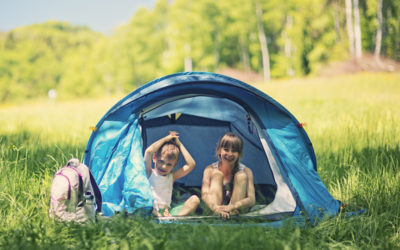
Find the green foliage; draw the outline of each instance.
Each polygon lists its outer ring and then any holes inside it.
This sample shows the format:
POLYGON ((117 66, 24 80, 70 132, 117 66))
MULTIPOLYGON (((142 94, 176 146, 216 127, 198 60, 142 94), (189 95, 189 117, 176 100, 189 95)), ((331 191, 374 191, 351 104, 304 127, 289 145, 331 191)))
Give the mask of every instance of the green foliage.
MULTIPOLYGON (((71 26, 65 23, 50 21, 43 24, 37 24, 16 29, 7 33, 7 35, 3 38, 0 49, 1 56, 0 63, 0 86, 1 90, 0 97, 0 102, 12 100, 36 97, 46 95, 48 90, 52 88, 58 88, 65 73, 65 69, 71 65, 68 62, 72 56, 79 59, 73 62, 83 63, 82 59, 93 44, 102 35, 91 32, 88 28, 76 26, 71 26)), ((77 85, 76 88, 83 85, 77 85)))
MULTIPOLYGON (((382 11, 383 21, 384 23, 382 29, 383 34, 382 47, 382 53, 388 57, 398 61, 400 60, 400 55, 399 51, 400 47, 400 2, 395 0, 388 0, 383 2, 382 11)), ((376 38, 375 38, 378 25, 377 12, 377 1, 370 0, 366 0, 362 7, 362 25, 363 37, 362 35, 363 43, 363 48, 368 51, 374 51, 376 43, 376 38)))
MULTIPOLYGON (((256 6, 260 6, 262 13, 261 21, 267 42, 271 74, 273 78, 302 76, 319 72, 327 62, 346 59, 348 44, 343 0, 290 0, 286 1, 234 0, 203 0, 199 1, 183 0, 158 0, 153 10, 143 8, 138 10, 127 24, 121 26, 109 37, 93 32, 87 28, 54 21, 22 27, 0 35, 0 103, 45 96, 49 89, 57 89, 59 99, 83 96, 91 96, 127 92, 153 79, 168 74, 187 70, 215 72, 227 67, 248 71, 263 72, 263 59, 257 23, 256 6)), ((383 2, 383 29, 382 54, 396 60, 400 60, 400 2, 395 0, 388 0, 383 2)), ((376 42, 377 18, 377 1, 371 0, 360 1, 363 50, 370 52, 374 51, 376 42)))
POLYGON ((209 223, 191 224, 160 224, 148 219, 118 216, 92 224, 57 223, 48 218, 50 184, 54 173, 71 157, 83 158, 85 146, 90 135, 89 126, 95 124, 101 117, 120 97, 106 99, 60 103, 32 103, 22 106, 1 107, 0 115, 0 249, 219 249, 395 249, 400 247, 399 227, 400 201, 398 197, 400 190, 400 111, 399 74, 363 74, 330 78, 313 78, 274 82, 268 85, 256 85, 286 107, 302 122, 306 123, 306 130, 313 143, 317 158, 319 174, 332 196, 348 205, 350 211, 363 207, 367 209, 363 215, 348 217, 344 214, 324 220, 317 225, 299 228, 289 224, 277 229, 259 226, 233 225, 213 225, 209 223))

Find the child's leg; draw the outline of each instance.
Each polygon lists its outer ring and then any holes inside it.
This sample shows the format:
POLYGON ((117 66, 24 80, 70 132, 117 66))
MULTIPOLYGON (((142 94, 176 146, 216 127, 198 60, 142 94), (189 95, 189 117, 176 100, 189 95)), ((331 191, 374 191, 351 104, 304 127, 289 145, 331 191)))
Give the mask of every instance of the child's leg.
POLYGON ((221 205, 223 200, 223 179, 224 177, 221 171, 214 171, 211 178, 210 187, 208 195, 208 198, 211 208, 215 206, 221 205))
MULTIPOLYGON (((233 204, 247 197, 248 178, 246 173, 244 171, 240 171, 236 173, 234 177, 234 181, 232 195, 230 202, 230 204, 233 204)), ((237 213, 238 211, 234 212, 237 213)))
POLYGON ((200 199, 195 195, 192 195, 190 198, 185 201, 184 205, 178 214, 178 216, 185 216, 195 211, 200 203, 200 199))

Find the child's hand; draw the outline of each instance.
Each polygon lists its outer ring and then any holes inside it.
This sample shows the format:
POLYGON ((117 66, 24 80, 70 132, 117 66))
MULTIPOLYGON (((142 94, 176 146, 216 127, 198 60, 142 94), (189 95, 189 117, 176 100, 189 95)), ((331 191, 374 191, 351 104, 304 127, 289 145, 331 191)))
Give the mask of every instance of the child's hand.
POLYGON ((239 211, 232 205, 218 205, 220 206, 215 206, 214 210, 214 214, 218 214, 219 215, 224 219, 229 219, 230 215, 235 215, 239 214, 239 211))
POLYGON ((221 218, 225 219, 229 219, 229 214, 230 216, 229 210, 228 212, 225 208, 225 206, 217 206, 213 209, 214 213, 214 214, 219 215, 221 218))
POLYGON ((235 214, 237 211, 237 210, 233 205, 229 204, 230 205, 223 205, 219 206, 220 208, 221 209, 231 214, 235 214))
POLYGON ((181 143, 179 139, 179 133, 175 131, 169 131, 168 140, 172 140, 176 145, 178 147, 180 147, 181 143))
POLYGON ((167 217, 171 217, 171 214, 170 214, 168 209, 166 208, 164 211, 163 216, 167 217))
POLYGON ((170 132, 170 134, 166 136, 163 138, 164 142, 173 141, 175 141, 173 140, 177 137, 176 136, 175 134, 171 134, 170 132))

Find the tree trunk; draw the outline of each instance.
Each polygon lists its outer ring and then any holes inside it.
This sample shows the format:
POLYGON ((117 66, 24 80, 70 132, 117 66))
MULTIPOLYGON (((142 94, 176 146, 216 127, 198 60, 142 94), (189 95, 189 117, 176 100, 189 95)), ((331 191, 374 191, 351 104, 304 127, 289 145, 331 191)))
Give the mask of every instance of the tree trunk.
POLYGON ((185 44, 184 49, 185 53, 184 62, 184 70, 185 72, 189 72, 192 71, 192 67, 191 50, 191 46, 189 44, 185 44))
MULTIPOLYGON (((284 49, 285 53, 285 57, 290 58, 292 50, 291 51, 292 46, 291 45, 291 41, 287 33, 288 32, 284 32, 284 36, 285 44, 284 49)), ((286 19, 286 29, 290 30, 292 27, 293 22, 293 18, 291 16, 287 16, 286 19)))
POLYGON ((382 35, 383 18, 382 17, 382 0, 378 0, 378 8, 377 12, 378 26, 376 36, 376 42, 375 49, 374 53, 375 59, 379 60, 380 56, 381 49, 382 35))
POLYGON ((244 71, 248 72, 249 70, 250 72, 250 63, 249 54, 247 46, 247 43, 245 41, 241 41, 240 43, 240 47, 242 63, 244 71))
POLYGON ((220 43, 221 45, 219 31, 216 31, 216 33, 214 37, 214 57, 215 65, 215 69, 219 69, 220 57, 220 43))
POLYGON ((285 56, 288 62, 287 72, 288 76, 292 76, 296 73, 295 72, 292 66, 293 64, 291 63, 292 49, 292 45, 291 40, 288 34, 285 30, 290 30, 292 29, 293 21, 293 17, 292 17, 288 15, 286 18, 286 27, 284 31, 283 30, 283 35, 285 43, 284 44, 284 50, 285 56))
MULTIPOLYGON (((400 58, 399 56, 400 42, 399 36, 396 36, 395 39, 394 43, 395 43, 394 60, 398 61, 400 58)), ((397 17, 398 27, 397 34, 400 34, 400 7, 398 12, 399 12, 397 17)))
POLYGON ((347 0, 345 1, 346 11, 346 20, 347 28, 349 43, 349 49, 350 55, 354 60, 355 55, 354 38, 353 20, 352 15, 352 4, 351 0, 347 0))
POLYGON ((339 42, 341 40, 340 29, 340 19, 339 15, 340 15, 339 5, 336 0, 335 2, 334 0, 333 4, 334 10, 334 24, 336 36, 336 42, 339 42))
POLYGON ((262 55, 263 69, 264 78, 264 82, 268 82, 270 79, 270 69, 269 54, 267 42, 262 22, 262 15, 263 15, 261 7, 259 1, 258 3, 257 1, 256 6, 257 26, 262 55))
POLYGON ((353 0, 354 10, 354 26, 355 44, 355 51, 356 59, 359 60, 361 59, 362 55, 362 48, 361 33, 360 22, 359 5, 359 1, 357 0, 353 0))

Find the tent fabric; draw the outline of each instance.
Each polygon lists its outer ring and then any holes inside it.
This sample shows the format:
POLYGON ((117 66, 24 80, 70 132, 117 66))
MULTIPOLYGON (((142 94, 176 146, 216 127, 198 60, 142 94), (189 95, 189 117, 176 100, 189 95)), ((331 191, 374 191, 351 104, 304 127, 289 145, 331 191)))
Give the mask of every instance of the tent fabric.
POLYGON ((102 140, 96 140, 97 144, 96 149, 97 154, 93 161, 97 168, 92 167, 92 171, 103 197, 103 205, 102 210, 104 215, 108 216, 125 209, 127 212, 132 213, 139 209, 151 211, 153 200, 150 188, 145 171, 144 160, 142 154, 141 138, 140 129, 138 123, 137 115, 134 114, 127 125, 118 130, 119 134, 112 130, 110 135, 106 131, 102 132, 106 142, 108 138, 114 135, 118 139, 112 141, 116 144, 111 148, 102 140))
POLYGON ((303 211, 311 220, 326 215, 336 215, 341 204, 330 195, 317 173, 317 163, 312 145, 306 133, 294 116, 275 100, 250 85, 229 77, 217 74, 204 72, 189 72, 169 75, 148 83, 129 94, 112 107, 100 120, 90 138, 85 153, 85 164, 90 167, 103 195, 103 213, 108 216, 120 211, 134 212, 143 209, 150 212, 152 205, 152 198, 144 167, 143 150, 154 141, 163 136, 170 130, 177 130, 183 143, 195 159, 197 168, 178 182, 187 186, 200 186, 204 167, 215 161, 215 150, 216 142, 223 133, 230 131, 237 133, 244 139, 244 157, 241 161, 253 170, 256 185, 269 185, 276 190, 274 200, 255 213, 262 214, 281 212, 296 215, 303 211))

